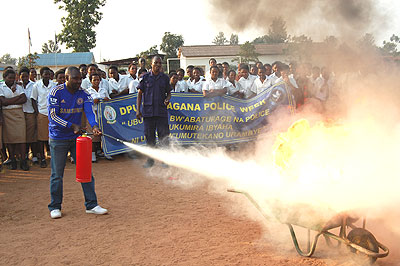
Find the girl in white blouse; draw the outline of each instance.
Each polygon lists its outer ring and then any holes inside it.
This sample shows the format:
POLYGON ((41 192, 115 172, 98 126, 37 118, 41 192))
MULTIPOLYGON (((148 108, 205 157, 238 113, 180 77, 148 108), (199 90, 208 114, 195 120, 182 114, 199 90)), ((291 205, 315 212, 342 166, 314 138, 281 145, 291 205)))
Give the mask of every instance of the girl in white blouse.
POLYGON ((25 118, 22 106, 27 100, 23 88, 15 83, 16 73, 13 69, 8 69, 3 73, 4 83, 0 83, 0 101, 2 102, 3 110, 3 141, 7 146, 11 161, 11 170, 17 170, 17 158, 20 157, 20 166, 22 170, 27 171, 30 169, 26 158, 26 149, 25 145, 26 141, 26 131, 25 118))
MULTIPOLYGON (((86 89, 87 94, 88 93, 89 93, 93 100, 94 105, 93 106, 94 111, 96 115, 96 120, 98 121, 97 117, 98 115, 97 108, 98 110, 98 105, 101 100, 104 101, 108 101, 110 100, 108 92, 106 88, 102 87, 100 87, 100 83, 101 79, 99 74, 95 72, 89 76, 90 82, 93 85, 86 89)), ((101 150, 101 146, 100 143, 101 137, 92 135, 92 162, 97 162, 96 153, 96 151, 101 150)), ((91 127, 88 121, 86 119, 86 126, 88 130, 88 133, 92 131, 91 127)), ((106 159, 113 159, 110 157, 106 159)))

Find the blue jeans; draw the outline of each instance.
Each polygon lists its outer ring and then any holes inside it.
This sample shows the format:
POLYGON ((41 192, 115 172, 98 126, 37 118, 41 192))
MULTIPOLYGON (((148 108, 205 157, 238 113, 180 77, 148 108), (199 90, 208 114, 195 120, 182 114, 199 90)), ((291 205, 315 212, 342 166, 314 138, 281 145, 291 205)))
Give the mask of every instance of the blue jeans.
MULTIPOLYGON (((50 186, 51 202, 48 206, 49 210, 51 211, 55 209, 61 209, 62 200, 63 196, 63 178, 64 170, 66 163, 68 151, 70 151, 75 162, 76 160, 76 139, 68 140, 61 140, 49 139, 49 142, 51 154, 51 169, 50 186)), ((95 191, 95 184, 94 179, 92 174, 92 181, 88 183, 81 183, 84 194, 85 201, 85 205, 87 210, 91 209, 97 206, 97 199, 95 191)))

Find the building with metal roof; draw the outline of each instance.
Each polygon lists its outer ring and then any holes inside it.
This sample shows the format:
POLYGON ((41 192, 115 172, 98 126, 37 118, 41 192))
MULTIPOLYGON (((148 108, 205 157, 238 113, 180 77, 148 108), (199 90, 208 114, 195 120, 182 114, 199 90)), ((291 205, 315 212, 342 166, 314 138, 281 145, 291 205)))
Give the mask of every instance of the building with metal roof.
MULTIPOLYGON (((180 47, 179 51, 180 67, 184 69, 189 65, 193 65, 198 67, 202 67, 205 71, 209 71, 209 67, 208 60, 211 58, 215 58, 218 63, 227 62, 232 65, 232 59, 239 59, 240 45, 196 45, 192 46, 184 46, 180 47)), ((271 63, 278 60, 283 61, 286 59, 285 51, 288 45, 285 43, 280 44, 255 44, 255 49, 257 54, 260 61, 264 63, 271 63)))
POLYGON ((71 66, 77 66, 77 67, 81 64, 88 64, 95 63, 94 56, 92 52, 78 52, 74 53, 56 53, 38 54, 39 58, 35 60, 38 68, 46 66, 54 71, 71 66))

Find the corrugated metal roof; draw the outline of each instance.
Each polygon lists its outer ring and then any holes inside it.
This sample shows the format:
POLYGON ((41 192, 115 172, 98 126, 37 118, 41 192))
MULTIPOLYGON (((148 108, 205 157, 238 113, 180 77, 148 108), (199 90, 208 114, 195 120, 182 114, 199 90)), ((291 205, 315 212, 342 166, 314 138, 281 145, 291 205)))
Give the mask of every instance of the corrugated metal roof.
MULTIPOLYGON (((229 56, 235 56, 239 54, 240 50, 240 45, 197 45, 193 46, 181 46, 181 55, 188 57, 208 57, 229 56)), ((283 50, 287 48, 287 44, 255 44, 256 52, 261 55, 274 55, 283 54, 283 50)))
POLYGON ((59 65, 66 66, 73 65, 78 66, 81 64, 87 64, 94 63, 94 56, 92 52, 79 52, 75 53, 58 53, 38 54, 39 58, 35 61, 38 66, 52 66, 59 65))

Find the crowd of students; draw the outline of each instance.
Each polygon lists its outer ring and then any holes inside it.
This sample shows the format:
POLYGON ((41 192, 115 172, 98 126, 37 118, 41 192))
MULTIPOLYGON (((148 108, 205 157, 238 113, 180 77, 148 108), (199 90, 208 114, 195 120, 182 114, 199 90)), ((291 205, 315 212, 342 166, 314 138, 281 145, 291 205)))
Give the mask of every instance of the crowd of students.
MULTIPOLYGON (((29 157, 33 164, 44 168, 48 166, 46 159, 49 155, 48 142, 49 138, 47 97, 52 87, 65 83, 65 70, 61 69, 55 73, 47 67, 41 67, 40 72, 40 79, 36 81, 37 73, 34 68, 29 69, 24 67, 16 71, 11 67, 7 67, 3 73, 3 79, 0 83, 0 154, 4 164, 9 164, 12 170, 18 169, 18 163, 22 170, 29 171, 29 157)), ((212 58, 209 61, 210 70, 205 73, 202 68, 189 65, 185 70, 180 68, 169 73, 170 82, 173 92, 182 93, 200 93, 207 97, 226 95, 246 99, 252 98, 278 83, 285 83, 293 95, 297 106, 303 105, 305 98, 315 98, 323 102, 327 100, 334 83, 334 75, 326 68, 321 68, 307 64, 300 64, 292 63, 288 65, 278 61, 271 64, 265 64, 261 62, 251 65, 241 63, 236 67, 230 66, 227 62, 217 63, 216 59, 212 58)), ((95 64, 83 65, 78 66, 82 77, 81 87, 93 98, 95 112, 100 101, 107 101, 113 98, 137 92, 137 87, 143 74, 147 73, 145 61, 142 57, 138 63, 134 62, 129 65, 127 74, 124 70, 120 70, 115 66, 109 66, 108 75, 95 64)), ((114 159, 110 156, 105 156, 101 150, 100 137, 93 137, 92 161, 96 162, 98 156, 103 156, 110 161, 114 159)), ((86 119, 82 119, 82 125, 90 132, 91 128, 86 119)))
POLYGON ((264 64, 258 61, 255 65, 250 65, 243 63, 238 64, 236 72, 227 62, 217 63, 216 59, 212 58, 209 61, 210 71, 204 74, 203 69, 189 65, 186 69, 187 80, 184 79, 185 73, 184 69, 178 69, 169 73, 171 84, 174 92, 195 93, 201 93, 206 97, 210 97, 220 95, 229 95, 235 97, 247 99, 252 98, 276 84, 284 82, 290 90, 293 95, 298 106, 303 104, 305 98, 316 98, 323 102, 327 100, 329 96, 329 92, 332 88, 334 84, 334 75, 326 68, 312 67, 312 64, 302 64, 298 66, 293 62, 288 65, 279 61, 269 64, 264 64))

